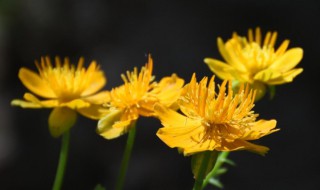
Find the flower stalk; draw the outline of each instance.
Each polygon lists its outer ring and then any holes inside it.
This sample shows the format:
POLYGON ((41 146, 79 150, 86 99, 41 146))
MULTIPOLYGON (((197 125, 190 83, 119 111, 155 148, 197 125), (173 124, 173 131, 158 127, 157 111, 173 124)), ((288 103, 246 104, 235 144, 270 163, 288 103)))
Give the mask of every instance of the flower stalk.
POLYGON ((215 164, 217 159, 218 153, 217 151, 204 151, 206 152, 199 153, 193 156, 193 170, 195 177, 195 181, 194 185, 193 190, 202 190, 204 180, 206 177, 206 176, 211 169, 215 164), (200 166, 198 166, 199 168, 197 169, 197 162, 200 162, 200 166))
POLYGON ((55 190, 60 190, 62 185, 65 171, 68 155, 69 146, 70 136, 70 131, 66 131, 62 136, 62 141, 60 153, 58 166, 55 179, 54 184, 52 189, 55 190))
POLYGON ((124 153, 123 158, 121 163, 120 172, 118 178, 116 182, 116 190, 122 190, 123 188, 126 175, 126 173, 131 155, 136 133, 136 129, 135 124, 137 122, 134 122, 128 134, 128 137, 124 153))
POLYGON ((203 188, 205 188, 209 182, 211 178, 216 177, 217 175, 217 173, 227 158, 230 152, 221 152, 218 157, 216 163, 214 167, 211 171, 206 177, 204 180, 202 187, 203 188))

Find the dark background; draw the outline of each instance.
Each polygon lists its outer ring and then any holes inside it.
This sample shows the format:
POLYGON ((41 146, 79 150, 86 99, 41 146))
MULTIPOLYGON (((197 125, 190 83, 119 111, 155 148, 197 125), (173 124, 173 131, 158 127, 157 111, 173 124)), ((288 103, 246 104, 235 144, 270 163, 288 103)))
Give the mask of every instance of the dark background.
MULTIPOLYGON (((147 60, 146 54, 151 53, 154 59, 154 73, 158 79, 176 73, 188 82, 193 72, 197 73, 198 78, 213 75, 203 61, 205 57, 221 58, 217 49, 216 39, 219 35, 226 41, 234 31, 246 36, 247 29, 260 26, 264 33, 269 30, 279 31, 277 45, 287 38, 291 40, 290 47, 303 47, 305 56, 299 66, 304 68, 304 72, 295 78, 293 83, 277 87, 276 97, 271 101, 265 99, 257 103, 254 109, 264 119, 276 118, 280 131, 257 141, 271 148, 270 152, 264 157, 244 151, 232 153, 230 158, 236 162, 236 167, 229 166, 229 171, 221 178, 226 190, 242 189, 249 190, 284 190, 319 189, 320 182, 319 129, 319 102, 316 90, 318 90, 319 46, 320 3, 316 0, 293 1, 287 0, 270 0, 266 1, 240 0, 156 1, 139 0, 135 1, 123 0, 115 1, 93 0, 89 1, 81 0, 0 0, 0 186, 0 190, 31 189, 51 189, 55 173, 60 147, 60 139, 55 139, 50 136, 47 126, 47 120, 50 110, 43 109, 33 110, 10 106, 10 100, 21 97, 26 90, 17 77, 20 66, 35 69, 34 61, 44 55, 70 57, 75 63, 80 56, 85 56, 87 65, 93 58, 100 64, 108 79, 107 90, 122 83, 120 74, 136 66, 140 68, 147 60)), ((125 189, 136 190, 192 190, 193 182, 190 166, 190 158, 177 153, 177 149, 170 149, 155 136, 157 129, 161 126, 158 120, 151 118, 141 118, 138 122, 137 136, 126 180, 125 189)), ((96 184, 100 183, 108 189, 113 189, 126 139, 126 135, 108 142, 95 133, 96 122, 79 116, 78 122, 71 132, 70 152, 63 189, 92 190, 96 184)))

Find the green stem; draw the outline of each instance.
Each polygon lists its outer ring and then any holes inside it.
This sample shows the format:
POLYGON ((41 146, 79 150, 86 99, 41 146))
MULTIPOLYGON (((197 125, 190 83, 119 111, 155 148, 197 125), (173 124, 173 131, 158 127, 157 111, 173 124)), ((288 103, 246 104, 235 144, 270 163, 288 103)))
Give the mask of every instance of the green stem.
POLYGON ((128 137, 124 153, 123 158, 121 164, 120 171, 116 184, 116 190, 122 190, 123 188, 125 178, 127 169, 131 154, 135 138, 136 130, 135 123, 134 123, 129 131, 128 137))
POLYGON ((210 178, 215 177, 217 172, 227 158, 229 154, 229 152, 221 152, 219 155, 215 165, 211 172, 208 174, 203 183, 202 188, 205 188, 206 186, 209 182, 210 178))
POLYGON ((70 133, 71 132, 67 131, 63 134, 62 139, 62 141, 60 153, 58 166, 55 178, 54 184, 52 189, 55 190, 60 190, 61 188, 64 176, 64 174, 66 166, 68 154, 69 144, 70 137, 70 133))
POLYGON ((207 152, 204 152, 204 156, 202 161, 201 164, 198 174, 198 176, 196 176, 195 183, 193 189, 194 190, 201 190, 202 188, 203 181, 206 174, 205 174, 207 169, 207 165, 208 166, 211 154, 208 150, 207 152))

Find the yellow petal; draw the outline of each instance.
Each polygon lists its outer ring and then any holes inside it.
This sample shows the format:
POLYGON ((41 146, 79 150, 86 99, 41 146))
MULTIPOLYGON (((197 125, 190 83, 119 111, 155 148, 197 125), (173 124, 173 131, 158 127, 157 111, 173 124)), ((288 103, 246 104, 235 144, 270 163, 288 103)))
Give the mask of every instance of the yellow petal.
POLYGON ((35 104, 37 104, 43 108, 50 108, 57 107, 59 104, 58 100, 44 100, 42 101, 37 98, 37 97, 30 93, 25 93, 24 95, 24 99, 35 104))
POLYGON ((18 75, 22 83, 32 92, 42 97, 49 98, 56 98, 56 96, 52 90, 45 81, 42 80, 39 75, 34 72, 30 70, 25 68, 21 68, 18 75))
POLYGON ((16 99, 12 101, 11 100, 11 105, 14 106, 19 106, 23 108, 42 108, 42 106, 40 104, 32 102, 28 102, 23 100, 16 99))
POLYGON ((242 49, 244 44, 241 43, 245 43, 243 41, 236 38, 231 38, 233 39, 228 40, 225 45, 225 49, 228 53, 230 57, 230 61, 226 63, 228 63, 231 66, 237 70, 241 72, 247 72, 248 70, 248 66, 247 59, 241 54, 243 53, 239 53, 239 49, 242 49))
POLYGON ((257 80, 262 82, 265 83, 269 84, 269 81, 273 80, 282 76, 281 72, 275 70, 269 69, 265 69, 267 70, 263 70, 259 72, 254 76, 254 80, 257 80))
POLYGON ((29 93, 25 93, 24 98, 25 99, 28 101, 38 105, 45 108, 62 107, 68 107, 72 109, 78 109, 91 106, 89 105, 91 104, 81 99, 75 99, 69 102, 60 103, 59 101, 55 99, 51 100, 40 100, 36 97, 33 95, 29 93))
MULTIPOLYGON (((100 135, 107 139, 111 139, 116 138, 125 133, 125 127, 119 126, 114 127, 115 124, 120 121, 121 115, 122 117, 123 111, 121 110, 112 110, 104 117, 98 121, 98 124, 97 131, 99 134, 100 135)), ((122 122, 123 126, 125 126, 125 124, 129 125, 131 121, 127 120, 126 124, 122 122)))
POLYGON ((197 126, 201 125, 201 120, 197 120, 191 119, 180 114, 160 104, 156 104, 154 108, 156 116, 160 119, 162 124, 166 127, 184 127, 189 128, 187 127, 197 126))
POLYGON ((285 81, 290 82, 298 75, 302 72, 303 72, 303 69, 301 68, 296 68, 298 69, 294 69, 287 72, 283 73, 283 77, 285 81))
POLYGON ((24 95, 24 99, 36 105, 37 104, 41 107, 45 108, 62 107, 68 107, 72 109, 78 109, 91 106, 90 105, 90 103, 85 101, 81 99, 75 99, 71 101, 67 102, 60 103, 59 100, 55 99, 49 100, 40 100, 32 94, 30 93, 25 93, 24 95))
POLYGON ((184 148, 183 151, 184 155, 186 156, 197 153, 206 151, 210 150, 209 151, 215 150, 217 146, 217 143, 213 140, 206 140, 203 142, 199 142, 193 145, 191 144, 189 144, 189 146, 184 148))
POLYGON ((234 76, 230 73, 235 72, 235 69, 229 65, 225 63, 215 59, 209 58, 205 58, 204 61, 209 67, 212 72, 216 74, 219 78, 224 79, 230 80, 234 79, 234 76))
POLYGON ((89 107, 91 104, 90 103, 85 101, 81 99, 75 99, 73 100, 68 102, 62 103, 61 102, 59 106, 64 107, 68 107, 72 109, 79 109, 89 107))
MULTIPOLYGON (((177 88, 181 88, 183 86, 184 82, 184 80, 180 78, 175 74, 173 74, 169 77, 163 77, 160 81, 157 86, 158 91, 161 92, 163 90, 168 90, 177 88)), ((155 89, 154 91, 156 91, 155 89)))
POLYGON ((152 102, 146 102, 142 100, 142 101, 139 102, 139 106, 140 106, 138 110, 137 110, 138 112, 137 117, 139 117, 139 115, 146 117, 149 117, 154 116, 154 111, 153 109, 155 102, 151 103, 152 102))
POLYGON ((244 143, 243 145, 244 140, 236 140, 229 142, 224 140, 222 141, 220 146, 216 147, 216 150, 221 151, 230 151, 243 150, 245 148, 244 143))
POLYGON ((238 56, 230 56, 229 52, 233 52, 233 48, 229 48, 231 49, 231 51, 226 49, 226 47, 222 39, 219 37, 217 41, 219 51, 222 56, 229 65, 235 68, 240 71, 245 72, 246 72, 246 68, 245 65, 240 62, 236 60, 233 60, 238 56))
POLYGON ((217 143, 213 140, 208 139, 206 140, 203 139, 204 131, 204 127, 200 125, 199 126, 183 127, 164 127, 159 129, 157 133, 157 136, 166 144, 170 147, 173 148, 177 147, 182 153, 186 156, 196 153, 205 151, 210 150, 214 150, 217 145, 217 143))
POLYGON ((244 149, 249 151, 252 152, 259 154, 263 156, 269 151, 269 148, 265 146, 257 145, 246 141, 242 141, 242 143, 244 147, 244 149))
POLYGON ((180 78, 175 74, 174 74, 170 77, 166 77, 162 78, 158 85, 152 92, 152 93, 156 93, 160 103, 169 107, 170 106, 174 103, 176 102, 180 95, 181 89, 182 88, 184 84, 184 80, 180 78))
POLYGON ((276 126, 276 120, 260 120, 256 122, 255 122, 253 127, 251 127, 250 131, 242 137, 242 139, 247 140, 255 140, 260 138, 266 135, 270 134, 279 130, 280 129, 271 130, 274 129, 276 126))
POLYGON ((71 109, 64 107, 59 107, 54 109, 53 109, 49 117, 49 130, 52 136, 54 137, 58 137, 62 134, 68 130, 75 124, 77 117, 77 115, 75 111, 71 109))
POLYGON ((124 132, 126 132, 130 130, 130 128, 132 125, 136 120, 125 120, 121 121, 121 120, 117 122, 113 125, 113 128, 123 128, 124 130, 124 132))
POLYGON ((282 72, 284 72, 288 71, 296 66, 301 60, 303 56, 303 52, 302 48, 293 48, 289 50, 282 56, 272 64, 269 68, 275 70, 282 72))
POLYGON ((265 155, 269 149, 268 147, 258 145, 254 144, 251 143, 243 140, 236 140, 232 142, 224 142, 221 147, 219 147, 215 148, 219 151, 230 151, 243 150, 247 150, 261 155, 265 155))
MULTIPOLYGON (((116 138, 120 136, 125 133, 125 128, 117 128, 110 126, 109 128, 105 128, 105 130, 101 132, 99 132, 99 136, 100 135, 106 139, 108 139, 108 140, 116 138)), ((127 123, 128 125, 131 123, 127 123)))
POLYGON ((222 39, 223 38, 218 37, 217 40, 218 49, 220 53, 226 62, 230 63, 231 61, 231 59, 228 53, 225 48, 225 45, 222 39))
POLYGON ((100 105, 91 104, 89 107, 84 107, 76 110, 80 113, 80 114, 86 117, 91 119, 98 120, 100 119, 108 113, 108 110, 100 105))
POLYGON ((98 91, 102 88, 103 88, 107 81, 105 77, 103 72, 101 71, 96 71, 97 67, 97 65, 95 61, 93 61, 90 65, 87 70, 87 75, 93 75, 90 77, 90 81, 86 81, 88 82, 88 86, 81 94, 81 96, 87 96, 92 94, 98 91))
POLYGON ((179 148, 186 149, 190 147, 198 147, 200 143, 196 141, 191 137, 196 136, 204 129, 200 126, 193 126, 191 127, 164 127, 159 129, 157 133, 157 136, 166 144, 170 147, 173 148, 177 147, 179 148))
POLYGON ((303 70, 302 68, 297 68, 299 69, 294 69, 289 71, 282 74, 283 75, 279 77, 268 81, 268 84, 271 85, 276 85, 292 82, 295 77, 300 74, 303 70))
POLYGON ((91 96, 83 98, 84 100, 93 104, 101 104, 106 103, 110 101, 110 92, 108 91, 103 91, 101 92, 100 92, 91 96))

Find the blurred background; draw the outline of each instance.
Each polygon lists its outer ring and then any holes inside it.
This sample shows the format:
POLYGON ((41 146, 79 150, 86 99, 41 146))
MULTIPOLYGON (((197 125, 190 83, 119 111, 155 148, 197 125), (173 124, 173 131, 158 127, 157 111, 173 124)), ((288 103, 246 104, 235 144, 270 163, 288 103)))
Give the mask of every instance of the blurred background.
MULTIPOLYGON (((319 125, 317 121, 319 104, 319 98, 316 92, 319 69, 320 20, 320 0, 270 0, 266 1, 244 0, 204 0, 200 1, 110 0, 0 0, 0 186, 0 190, 31 189, 51 189, 56 170, 60 147, 60 139, 55 139, 50 136, 47 125, 47 121, 50 110, 43 109, 33 110, 9 106, 12 99, 21 98, 26 89, 19 80, 17 76, 20 66, 35 69, 34 60, 39 60, 42 55, 69 57, 75 63, 81 55, 86 58, 86 66, 94 59, 100 64, 108 79, 107 90, 122 83, 120 74, 146 64, 148 52, 152 54, 154 61, 154 74, 157 79, 176 73, 187 81, 195 71, 199 78, 213 75, 203 61, 205 57, 221 58, 217 49, 216 40, 219 35, 225 40, 229 39, 235 30, 242 35, 247 35, 247 29, 260 26, 264 34, 267 30, 278 31, 277 46, 285 39, 291 39, 290 47, 303 47, 305 56, 299 66, 305 69, 292 83, 277 87, 276 96, 272 101, 266 98, 257 103, 254 110, 260 114, 260 118, 277 119, 279 131, 256 142, 271 147, 269 153, 264 157, 244 151, 234 152, 229 156, 237 166, 228 166, 229 170, 221 179, 227 190, 241 189, 250 190, 302 190, 319 190, 320 169, 319 162, 319 125)), ((170 149, 156 137, 155 133, 161 125, 159 121, 152 118, 141 118, 138 122, 136 141, 127 174, 125 190, 185 190, 192 189, 193 181, 190 165, 190 158, 179 154, 176 149, 170 149)), ((71 142, 69 156, 63 189, 92 190, 99 183, 109 189, 113 189, 126 141, 126 135, 109 141, 95 134, 96 122, 79 116, 77 124, 71 131, 71 142)))

